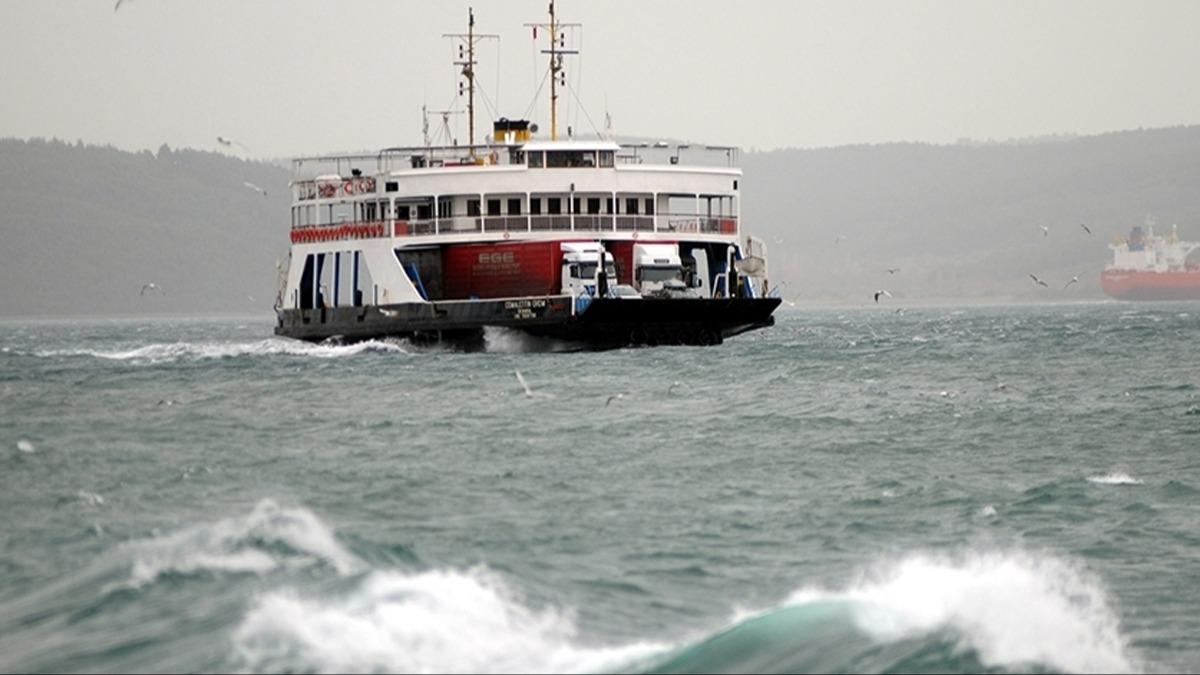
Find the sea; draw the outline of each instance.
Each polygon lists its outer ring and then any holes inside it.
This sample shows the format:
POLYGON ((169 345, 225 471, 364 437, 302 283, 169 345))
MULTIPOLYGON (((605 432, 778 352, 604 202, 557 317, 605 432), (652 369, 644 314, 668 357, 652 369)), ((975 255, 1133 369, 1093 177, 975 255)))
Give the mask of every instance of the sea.
POLYGON ((1171 672, 1200 671, 1200 305, 1098 303, 905 308, 888 298, 877 306, 780 309, 775 326, 710 347, 659 347, 590 352, 489 329, 486 352, 467 353, 399 341, 317 346, 272 336, 271 317, 0 321, 0 672, 1171 672))

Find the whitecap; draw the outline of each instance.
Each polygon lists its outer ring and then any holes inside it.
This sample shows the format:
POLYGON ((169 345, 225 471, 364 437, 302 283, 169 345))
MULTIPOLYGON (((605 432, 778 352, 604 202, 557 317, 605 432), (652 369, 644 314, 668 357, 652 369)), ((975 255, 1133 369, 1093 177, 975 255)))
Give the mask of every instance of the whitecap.
POLYGON ((29 454, 34 453, 36 449, 32 442, 27 439, 22 438, 17 441, 16 446, 19 452, 29 454))
POLYGON ((949 628, 959 634, 964 646, 974 649, 986 666, 1025 669, 1037 664, 1068 672, 1128 672, 1136 669, 1126 651, 1118 620, 1099 581, 1075 566, 1054 558, 1015 554, 977 554, 958 559, 911 556, 841 591, 803 590, 793 595, 788 604, 803 604, 822 601, 849 602, 857 626, 878 640, 898 641, 949 628))
POLYGON ((33 354, 39 357, 75 357, 82 356, 141 364, 157 364, 190 359, 195 360, 218 359, 248 356, 287 356, 321 358, 336 358, 361 354, 365 352, 410 353, 403 341, 371 340, 344 345, 316 344, 278 338, 271 338, 258 341, 230 343, 214 342, 199 342, 157 343, 126 350, 99 350, 85 349, 40 351, 33 354))
POLYGON ((1139 485, 1144 484, 1142 480, 1135 478, 1124 472, 1112 472, 1105 475, 1091 476, 1087 478, 1087 481, 1095 484, 1110 485, 1139 485))
POLYGON ((104 498, 100 495, 96 493, 83 490, 78 490, 77 495, 78 499, 86 505, 95 506, 102 506, 105 502, 104 498))
POLYGON ((994 517, 997 515, 997 511, 994 506, 989 504, 990 505, 986 505, 980 509, 979 514, 982 517, 994 517))
POLYGON ((144 586, 167 574, 193 574, 214 572, 264 574, 278 568, 322 564, 332 567, 338 574, 349 574, 361 568, 360 561, 338 543, 332 531, 309 511, 302 508, 282 508, 270 500, 261 500, 248 516, 230 518, 127 544, 134 554, 130 582, 134 587, 144 586))
POLYGON ((235 650, 244 667, 252 671, 311 672, 599 672, 615 669, 665 649, 661 645, 639 644, 611 647, 581 647, 572 614, 552 608, 530 609, 493 574, 481 568, 466 571, 431 571, 412 575, 391 571, 374 571, 345 597, 329 599, 304 598, 291 591, 274 591, 259 597, 234 635, 235 650))

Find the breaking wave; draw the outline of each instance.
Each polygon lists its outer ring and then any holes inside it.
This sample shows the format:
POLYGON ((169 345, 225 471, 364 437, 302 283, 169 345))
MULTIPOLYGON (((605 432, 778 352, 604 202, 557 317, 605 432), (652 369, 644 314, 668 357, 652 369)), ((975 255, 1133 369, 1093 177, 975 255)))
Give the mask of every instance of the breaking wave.
POLYGON ((209 524, 192 527, 173 533, 126 544, 133 557, 130 586, 142 587, 168 575, 189 575, 224 573, 262 574, 281 568, 327 565, 340 574, 349 574, 361 566, 360 561, 337 541, 332 531, 310 512, 301 508, 282 508, 270 500, 262 500, 248 516, 230 518, 209 524))
POLYGON ((580 645, 572 616, 552 609, 536 610, 524 606, 493 573, 478 569, 465 572, 435 571, 411 575, 394 572, 373 572, 346 598, 330 600, 305 599, 288 592, 271 592, 258 600, 234 636, 237 655, 244 666, 259 672, 593 672, 611 669, 662 650, 660 645, 637 645, 592 648, 580 645))
POLYGON ((206 342, 192 343, 185 342, 152 344, 128 350, 95 350, 85 349, 40 351, 33 354, 40 357, 72 357, 83 356, 142 364, 154 364, 186 360, 220 359, 247 356, 294 356, 320 358, 335 358, 355 355, 367 352, 398 353, 409 354, 410 350, 404 341, 384 341, 374 340, 345 345, 317 344, 277 338, 270 338, 258 341, 237 343, 206 342))
POLYGON ((1139 485, 1144 484, 1142 480, 1135 478, 1124 472, 1113 472, 1105 475, 1093 476, 1087 478, 1088 482, 1105 485, 1139 485))
POLYGON ((1042 670, 1124 672, 1135 670, 1101 584, 1068 563, 1050 558, 995 553, 954 560, 919 556, 909 557, 842 590, 803 589, 778 608, 736 618, 727 628, 693 641, 596 646, 580 638, 570 613, 553 609, 530 609, 493 574, 483 569, 408 574, 378 571, 367 575, 346 596, 308 599, 290 591, 273 591, 258 598, 233 636, 236 656, 241 666, 257 671, 379 672, 611 672, 950 672, 992 670, 1042 670))

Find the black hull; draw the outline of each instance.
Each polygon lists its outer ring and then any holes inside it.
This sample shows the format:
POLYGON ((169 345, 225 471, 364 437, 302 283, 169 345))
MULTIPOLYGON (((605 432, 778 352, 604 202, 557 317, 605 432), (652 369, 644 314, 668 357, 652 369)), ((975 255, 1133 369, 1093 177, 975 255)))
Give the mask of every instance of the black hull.
POLYGON ((584 311, 572 314, 571 298, 562 296, 509 299, 412 303, 384 306, 278 310, 277 335, 315 342, 330 340, 349 342, 402 337, 416 342, 446 342, 470 349, 483 347, 483 330, 487 325, 513 328, 535 336, 565 341, 590 349, 606 349, 643 345, 719 345, 724 339, 775 323, 771 315, 781 302, 778 298, 692 299, 601 299, 592 302, 584 311))

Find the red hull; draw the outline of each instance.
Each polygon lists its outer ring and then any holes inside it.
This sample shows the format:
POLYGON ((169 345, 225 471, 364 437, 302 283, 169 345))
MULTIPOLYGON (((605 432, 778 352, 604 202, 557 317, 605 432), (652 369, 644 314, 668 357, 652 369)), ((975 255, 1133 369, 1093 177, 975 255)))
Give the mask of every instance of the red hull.
POLYGON ((1101 276, 1101 286, 1108 295, 1119 300, 1200 300, 1200 269, 1188 269, 1183 271, 1161 272, 1148 272, 1128 270, 1105 270, 1101 276))

